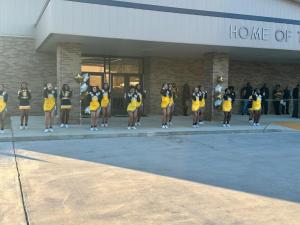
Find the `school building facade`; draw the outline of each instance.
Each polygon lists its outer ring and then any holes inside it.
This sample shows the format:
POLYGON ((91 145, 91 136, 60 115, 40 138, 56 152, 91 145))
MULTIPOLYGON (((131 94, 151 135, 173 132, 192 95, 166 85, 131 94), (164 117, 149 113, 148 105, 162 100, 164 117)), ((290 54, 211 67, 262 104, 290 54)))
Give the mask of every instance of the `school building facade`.
POLYGON ((92 76, 99 76, 99 82, 109 82, 112 92, 112 114, 117 115, 125 113, 124 93, 131 84, 142 83, 147 93, 145 108, 147 114, 160 114, 160 89, 163 82, 175 83, 179 90, 177 105, 177 112, 182 112, 182 89, 184 84, 188 84, 191 89, 198 84, 203 85, 208 92, 207 107, 207 119, 213 119, 220 113, 213 107, 214 89, 220 76, 224 78, 223 87, 234 86, 237 93, 249 81, 255 87, 259 88, 266 82, 271 91, 276 84, 293 88, 300 82, 300 3, 292 0, 226 0, 175 0, 24 0, 0 0, 0 83, 4 83, 9 96, 8 109, 11 115, 18 114, 17 91, 22 81, 28 81, 33 96, 31 115, 42 115, 42 90, 45 83, 51 82, 59 88, 65 83, 69 84, 73 91, 73 102, 72 118, 78 121, 82 113, 82 97, 80 93, 80 84, 73 78, 78 74, 88 74, 92 76))

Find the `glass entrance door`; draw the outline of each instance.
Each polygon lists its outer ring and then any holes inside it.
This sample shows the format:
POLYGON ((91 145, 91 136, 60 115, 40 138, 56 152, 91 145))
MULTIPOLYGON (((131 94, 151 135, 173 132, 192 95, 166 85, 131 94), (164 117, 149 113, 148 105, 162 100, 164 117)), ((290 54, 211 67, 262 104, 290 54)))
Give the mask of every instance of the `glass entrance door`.
POLYGON ((141 76, 137 75, 123 74, 112 74, 112 98, 111 111, 113 115, 118 116, 122 116, 127 115, 127 102, 125 98, 124 99, 125 93, 129 91, 130 86, 137 86, 135 85, 141 82, 141 76))

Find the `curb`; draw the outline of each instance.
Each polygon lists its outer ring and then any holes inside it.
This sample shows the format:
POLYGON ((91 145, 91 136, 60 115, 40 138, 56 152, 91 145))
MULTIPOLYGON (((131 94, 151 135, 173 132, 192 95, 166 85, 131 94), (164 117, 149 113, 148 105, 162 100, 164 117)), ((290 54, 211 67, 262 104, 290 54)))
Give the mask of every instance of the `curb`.
POLYGON ((135 137, 151 137, 162 136, 197 135, 220 134, 237 134, 235 133, 243 134, 266 133, 285 132, 280 129, 260 129, 258 130, 234 130, 202 131, 183 131, 153 132, 142 132, 122 133, 104 134, 100 133, 101 131, 97 134, 69 135, 56 135, 54 134, 46 136, 37 136, 19 137, 13 136, 15 137, 6 137, 0 138, 0 142, 6 142, 15 141, 19 142, 32 141, 40 141, 63 140, 86 139, 106 138, 135 137))

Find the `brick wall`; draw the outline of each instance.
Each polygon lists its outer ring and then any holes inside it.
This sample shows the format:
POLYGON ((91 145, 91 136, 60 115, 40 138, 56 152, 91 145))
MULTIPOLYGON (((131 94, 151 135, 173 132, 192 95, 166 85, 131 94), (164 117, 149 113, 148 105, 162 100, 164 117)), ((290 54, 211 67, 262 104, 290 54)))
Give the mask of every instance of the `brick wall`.
POLYGON ((44 53, 35 52, 34 42, 33 38, 0 37, 0 83, 4 83, 4 84, 9 95, 9 99, 8 108, 10 115, 19 115, 18 106, 17 92, 22 81, 25 81, 29 83, 29 87, 32 92, 32 104, 31 115, 42 115, 42 104, 43 96, 42 98, 43 85, 47 82, 52 82, 56 85, 56 55, 51 55, 44 53))
POLYGON ((171 58, 146 58, 145 61, 145 88, 148 92, 148 97, 146 103, 146 111, 151 114, 161 114, 160 104, 161 100, 160 91, 161 87, 164 82, 172 83, 176 83, 176 84, 180 91, 177 102, 177 112, 181 114, 182 110, 181 95, 184 83, 188 83, 190 85, 191 91, 195 85, 200 85, 203 78, 202 74, 203 72, 203 64, 202 59, 193 59, 171 58))

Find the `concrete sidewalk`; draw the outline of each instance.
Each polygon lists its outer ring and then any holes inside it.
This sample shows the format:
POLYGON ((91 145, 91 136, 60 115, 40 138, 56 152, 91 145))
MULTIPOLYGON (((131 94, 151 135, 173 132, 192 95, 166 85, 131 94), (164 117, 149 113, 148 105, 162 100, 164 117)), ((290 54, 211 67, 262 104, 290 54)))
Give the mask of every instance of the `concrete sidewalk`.
POLYGON ((76 125, 72 125, 67 129, 58 127, 58 125, 54 126, 54 133, 43 133, 44 126, 43 117, 36 116, 30 117, 29 130, 19 130, 19 117, 11 117, 12 133, 8 129, 6 133, 0 136, 0 141, 9 141, 13 140, 18 141, 53 140, 75 139, 98 138, 130 137, 160 136, 177 135, 211 134, 238 133, 278 132, 296 131, 292 129, 274 123, 284 121, 300 123, 300 120, 294 119, 289 117, 267 116, 263 117, 261 127, 256 127, 250 126, 247 121, 247 116, 238 116, 233 116, 232 128, 223 128, 221 122, 207 122, 199 128, 192 128, 191 123, 191 117, 175 116, 173 124, 169 129, 160 129, 160 116, 142 117, 142 126, 135 130, 127 130, 127 117, 112 117, 109 122, 109 128, 101 128, 96 132, 90 132, 88 124, 76 125))

